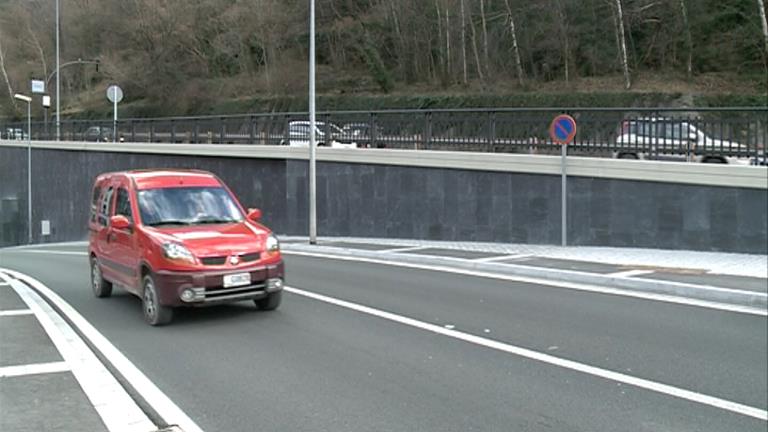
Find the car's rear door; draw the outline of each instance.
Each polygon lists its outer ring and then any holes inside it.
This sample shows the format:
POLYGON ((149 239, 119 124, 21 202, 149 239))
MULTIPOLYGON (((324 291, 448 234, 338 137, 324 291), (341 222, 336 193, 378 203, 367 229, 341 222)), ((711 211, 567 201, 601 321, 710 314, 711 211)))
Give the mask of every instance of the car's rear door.
POLYGON ((119 272, 122 284, 132 292, 139 287, 139 269, 140 253, 135 225, 133 198, 130 187, 130 181, 126 178, 122 178, 115 185, 115 203, 112 216, 123 216, 129 220, 129 227, 122 229, 111 227, 108 239, 115 269, 119 272))

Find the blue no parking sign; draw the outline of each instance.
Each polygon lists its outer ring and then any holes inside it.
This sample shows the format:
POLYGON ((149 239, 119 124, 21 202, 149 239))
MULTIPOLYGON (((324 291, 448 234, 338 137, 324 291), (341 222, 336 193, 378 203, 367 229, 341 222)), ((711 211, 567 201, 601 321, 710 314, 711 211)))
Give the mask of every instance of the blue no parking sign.
POLYGON ((567 145, 572 142, 575 137, 577 129, 575 120, 569 115, 563 114, 557 116, 552 122, 549 129, 551 139, 555 142, 562 145, 561 170, 561 245, 566 247, 567 243, 567 165, 566 159, 567 151, 567 145))
POLYGON ((576 134, 577 129, 576 126, 576 122, 571 116, 563 114, 556 117, 550 126, 550 137, 555 142, 562 145, 566 145, 572 142, 576 134))

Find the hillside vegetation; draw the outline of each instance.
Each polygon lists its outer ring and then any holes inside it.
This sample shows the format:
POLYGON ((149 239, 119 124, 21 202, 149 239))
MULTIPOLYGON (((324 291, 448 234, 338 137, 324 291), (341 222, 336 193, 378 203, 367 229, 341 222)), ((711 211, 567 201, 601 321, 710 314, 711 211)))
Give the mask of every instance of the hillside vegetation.
MULTIPOLYGON (((616 105, 654 103, 765 104, 768 91, 768 40, 760 11, 764 0, 316 0, 319 108, 535 105, 616 105)), ((103 94, 109 83, 119 83, 126 92, 125 108, 136 115, 180 114, 302 108, 306 101, 308 44, 308 0, 61 0, 61 63, 77 60, 98 60, 99 64, 73 64, 61 70, 63 111, 70 115, 101 115, 110 111, 103 94)), ((0 115, 17 116, 24 112, 13 102, 13 92, 29 92, 29 78, 47 79, 55 66, 54 0, 0 0, 0 115)))

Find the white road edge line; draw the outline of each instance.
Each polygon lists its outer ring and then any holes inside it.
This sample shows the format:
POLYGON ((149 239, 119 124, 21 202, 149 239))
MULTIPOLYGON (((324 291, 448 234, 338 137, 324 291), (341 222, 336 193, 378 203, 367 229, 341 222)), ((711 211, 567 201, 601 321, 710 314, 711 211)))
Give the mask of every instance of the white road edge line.
POLYGON ((67 362, 63 361, 54 362, 20 365, 0 367, 0 378, 16 377, 21 376, 42 374, 67 372, 71 370, 67 362))
POLYGON ((510 255, 505 255, 489 257, 475 259, 471 261, 480 262, 485 262, 489 263, 498 261, 502 261, 510 259, 518 259, 527 258, 531 256, 527 254, 512 254, 510 255))
POLYGON ((83 251, 72 251, 50 250, 26 249, 21 249, 15 252, 28 253, 44 254, 61 255, 78 255, 87 256, 89 252, 83 251))
POLYGON ((4 310, 0 311, 0 317, 10 317, 17 316, 32 315, 35 313, 30 309, 17 309, 15 310, 4 310))
POLYGON ((56 306, 110 363, 122 376, 163 419, 168 425, 176 425, 185 432, 202 432, 202 429, 150 380, 121 352, 81 315, 57 294, 45 285, 30 276, 11 270, 0 268, 0 272, 4 272, 22 280, 33 287, 37 292, 45 297, 56 306))
POLYGON ((9 280, 5 274, 10 274, 19 279, 19 275, 0 268, 0 277, 9 282, 15 291, 33 312, 35 316, 71 370, 78 383, 105 425, 110 432, 126 432, 138 430, 151 430, 156 427, 115 378, 84 342, 61 316, 33 290, 19 280, 9 280))
POLYGON ((410 246, 408 247, 403 247, 391 249, 380 250, 379 252, 382 253, 396 253, 414 251, 426 249, 430 248, 427 246, 410 246))
POLYGON ((652 270, 632 269, 634 270, 628 270, 607 274, 604 276, 613 277, 632 277, 637 276, 654 273, 654 271, 652 270))
POLYGON ((368 258, 344 256, 296 251, 282 251, 283 254, 344 261, 361 262, 422 270, 450 273, 515 282, 528 283, 581 291, 637 298, 648 300, 692 306, 760 316, 768 316, 768 310, 750 307, 726 304, 661 294, 647 293, 622 289, 567 282, 557 281, 521 276, 513 276, 501 274, 461 269, 435 265, 429 265, 399 262, 368 258))
POLYGON ((562 358, 458 331, 355 303, 291 287, 285 286, 285 290, 291 293, 402 324, 496 350, 575 371, 626 384, 674 397, 766 421, 768 420, 768 411, 715 397, 644 379, 562 358))

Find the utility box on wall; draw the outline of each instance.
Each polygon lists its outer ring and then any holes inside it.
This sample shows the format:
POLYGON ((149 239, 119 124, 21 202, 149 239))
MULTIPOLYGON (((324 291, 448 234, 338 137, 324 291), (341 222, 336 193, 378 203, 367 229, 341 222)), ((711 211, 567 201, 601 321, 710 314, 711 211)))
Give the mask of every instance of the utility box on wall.
POLYGON ((21 229, 18 198, 14 197, 8 197, 0 199, 0 246, 11 246, 20 244, 19 238, 19 233, 21 229))

